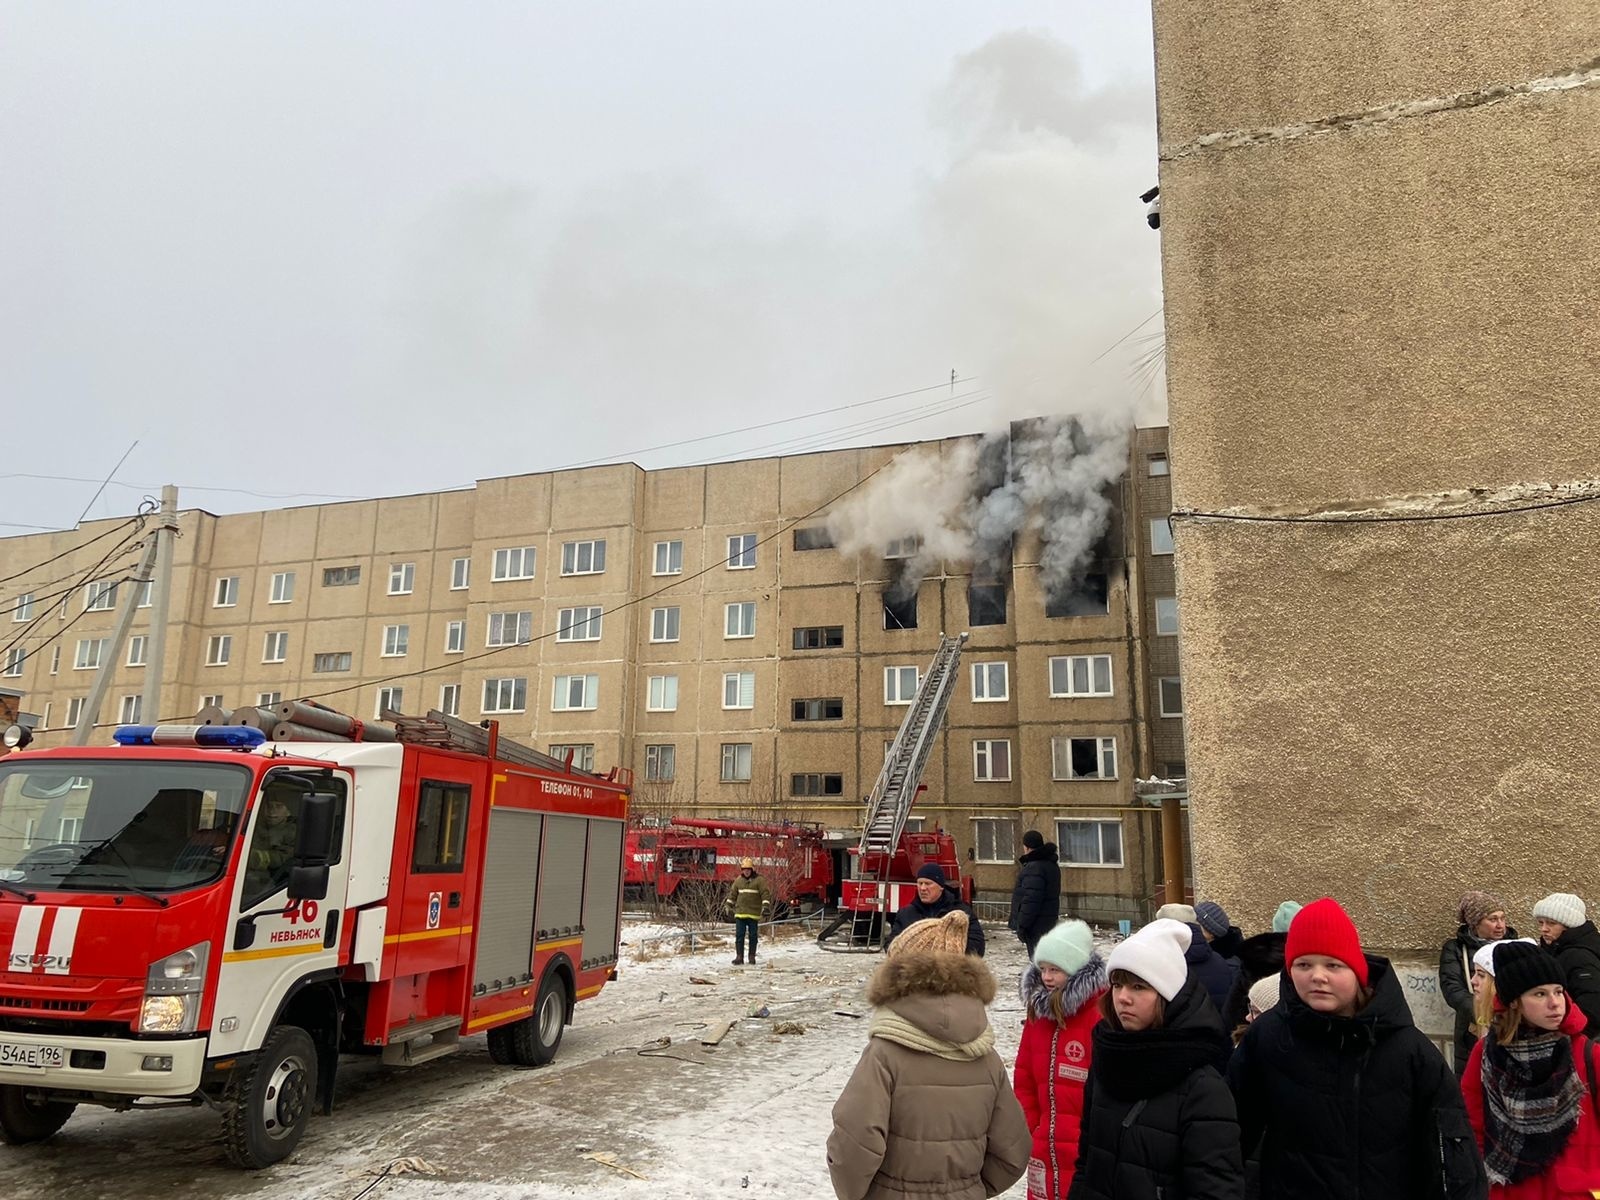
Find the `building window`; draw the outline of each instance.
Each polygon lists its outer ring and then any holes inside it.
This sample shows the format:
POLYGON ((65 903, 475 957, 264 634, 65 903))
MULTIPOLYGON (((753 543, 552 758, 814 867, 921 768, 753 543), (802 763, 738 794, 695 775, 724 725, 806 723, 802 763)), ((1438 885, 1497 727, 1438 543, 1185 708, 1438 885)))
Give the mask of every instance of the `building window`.
POLYGON ((1178 602, 1176 596, 1157 596, 1155 600, 1155 616, 1156 634, 1161 635, 1177 635, 1179 631, 1179 615, 1178 602))
POLYGON ((833 548, 835 543, 831 534, 825 525, 806 528, 796 528, 793 532, 793 548, 797 551, 806 551, 833 548))
POLYGON ((441 686, 440 690, 439 707, 441 712, 448 716, 459 717, 460 711, 461 685, 452 683, 441 686))
POLYGON ((378 689, 375 717, 382 719, 385 711, 403 713, 403 688, 387 686, 378 689))
POLYGON ((465 645, 465 627, 466 623, 463 619, 447 622, 445 653, 450 654, 463 653, 465 645))
POLYGON ((326 652, 313 655, 313 673, 338 673, 351 671, 352 662, 352 652, 326 652))
POLYGON ((885 591, 882 596, 883 614, 883 626, 885 630, 903 630, 916 629, 918 624, 917 603, 917 593, 913 591, 903 598, 896 598, 891 591, 885 591))
POLYGON ((208 641, 206 666, 227 665, 231 659, 231 635, 212 635, 208 641))
POLYGON ((98 581, 87 584, 86 591, 85 611, 104 611, 114 609, 117 584, 113 582, 98 581))
POLYGON ((50 671, 51 676, 57 674, 59 670, 61 658, 61 648, 59 644, 52 648, 52 653, 50 671))
POLYGON ((842 648, 844 644, 844 628, 840 626, 821 626, 817 627, 796 627, 793 632, 794 650, 806 650, 830 648, 842 648))
POLYGON ((1059 698, 1067 697, 1108 696, 1113 694, 1111 655, 1076 655, 1072 656, 1053 657, 1049 660, 1051 697, 1059 698))
POLYGON ((599 675, 557 675, 554 680, 552 707, 553 711, 584 711, 597 709, 599 675))
POLYGON ((797 773, 791 775, 791 795, 799 797, 810 796, 839 796, 843 794, 843 775, 834 773, 797 773))
POLYGON ((723 677, 723 700, 722 707, 726 710, 754 709, 754 698, 755 676, 753 671, 725 673, 723 677))
POLYGON ((675 779, 675 744, 650 744, 645 746, 645 781, 650 782, 670 782, 675 779))
POLYGON ((752 569, 756 566, 756 549, 757 539, 754 533, 729 536, 727 540, 727 552, 726 565, 729 570, 752 569))
POLYGON ((410 562, 404 563, 393 563, 390 567, 388 590, 388 595, 397 595, 412 594, 414 590, 415 564, 410 562))
POLYGON ((974 781, 1009 781, 1011 777, 1010 742, 1005 739, 975 739, 973 743, 974 757, 974 781))
POLYGON ((531 546, 495 549, 493 558, 492 581, 502 581, 532 579, 535 575, 536 548, 531 546))
POLYGON ((604 573, 605 567, 606 541, 602 539, 563 543, 561 574, 567 576, 604 573))
POLYGON ((77 642, 75 662, 75 670, 97 669, 101 665, 108 642, 104 637, 97 639, 82 639, 77 642))
POLYGON ((469 587, 470 569, 470 557, 456 557, 452 561, 450 590, 465 590, 469 587))
POLYGON ((755 613, 756 607, 754 602, 739 602, 725 605, 725 639, 753 638, 755 634, 755 613))
POLYGON ((507 646, 525 643, 531 641, 531 611, 489 613, 486 646, 507 646))
POLYGON ((680 609, 676 607, 654 608, 651 613, 651 630, 650 641, 658 643, 675 642, 679 640, 680 632, 680 609))
POLYGON ((148 608, 153 606, 153 581, 148 580, 137 583, 136 602, 136 608, 148 608))
POLYGON ((653 574, 657 576, 665 576, 681 574, 683 569, 683 542, 678 540, 654 542, 653 555, 653 574))
POLYGON ((926 818, 918 816, 914 816, 905 818, 904 829, 908 832, 923 832, 926 828, 926 818))
POLYGON ((324 568, 322 583, 323 587, 339 587, 360 585, 361 579, 361 567, 358 565, 324 568))
POLYGON ((973 626, 985 626, 1004 625, 1007 621, 1007 599, 1005 585, 988 585, 972 584, 968 588, 969 624, 973 626))
POLYGON ((973 820, 973 848, 975 861, 985 863, 1012 863, 1016 861, 1016 835, 1017 823, 1014 819, 992 818, 982 818, 973 820))
POLYGON ((281 691, 258 692, 257 707, 274 708, 282 703, 282 695, 281 691))
POLYGON ((148 640, 145 635, 134 635, 129 638, 126 666, 138 667, 147 665, 147 654, 148 640))
POLYGON ((18 677, 22 674, 27 655, 26 649, 21 648, 11 648, 7 652, 4 674, 9 677, 18 677))
POLYGON ((1152 555, 1170 555, 1174 553, 1174 546, 1172 528, 1168 517, 1150 519, 1150 529, 1151 551, 1152 555))
POLYGON ((919 553, 922 547, 922 540, 920 536, 909 536, 888 541, 883 556, 885 560, 899 560, 912 558, 919 553))
POLYGON ((564 609, 559 610, 556 640, 560 642, 587 641, 599 641, 602 635, 602 609, 599 605, 564 609))
POLYGON ((120 698, 118 724, 125 725, 140 723, 142 710, 142 695, 125 695, 120 698))
POLYGON ((486 679, 484 683, 482 712, 487 713, 502 713, 523 712, 526 708, 526 677, 509 677, 486 679))
POLYGON ((1159 693, 1160 713, 1161 717, 1182 717, 1183 713, 1181 681, 1179 677, 1161 677, 1159 681, 1159 693))
POLYGON ((1009 700, 1008 664, 1004 662, 977 662, 972 665, 972 693, 974 702, 996 702, 1009 700))
POLYGON ((66 722, 66 727, 75 729, 83 714, 86 697, 72 697, 68 703, 66 722))
POLYGON ((216 580, 213 606, 220 608, 237 606, 239 583, 239 577, 233 577, 221 577, 216 580))
POLYGON ((1187 778, 1186 760, 1167 761, 1163 766, 1163 778, 1170 780, 1178 780, 1187 778))
POLYGON ((721 765, 719 778, 721 782, 749 782, 752 776, 752 758, 753 746, 749 743, 734 743, 721 745, 721 765))
POLYGON ((594 744, 551 744, 548 750, 549 755, 565 762, 570 758, 570 767, 592 772, 594 768, 594 744))
POLYGON ((1046 600, 1045 615, 1051 618, 1062 618, 1103 615, 1109 612, 1109 576, 1104 572, 1088 572, 1073 586, 1048 595, 1046 600))
POLYGON ((288 640, 288 631, 273 631, 265 634, 262 661, 266 663, 280 663, 286 661, 288 640))
POLYGON ((270 588, 269 603, 278 604, 291 602, 294 594, 295 576, 294 572, 281 572, 272 574, 270 588))
POLYGON ((907 705, 912 702, 919 684, 919 669, 915 666, 892 666, 884 668, 884 704, 889 705, 907 705))
POLYGON ((383 644, 381 653, 383 657, 398 657, 405 656, 408 652, 409 636, 409 625, 405 624, 387 626, 383 627, 383 644))
POLYGON ((34 599, 34 594, 29 593, 19 596, 13 609, 13 622, 24 622, 33 619, 34 599))
POLYGON ((1123 851, 1122 826, 1120 820, 1109 819, 1105 820, 1060 820, 1056 822, 1057 836, 1062 864, 1081 867, 1123 867, 1123 851))
POLYGON ((1169 476, 1170 470, 1168 455, 1164 452, 1158 452, 1147 455, 1147 475, 1152 477, 1169 476))
POLYGON ((797 722, 812 721, 843 720, 843 698, 807 698, 792 700, 792 719, 797 722))
POLYGON ((676 711, 678 707, 678 677, 674 675, 649 676, 647 687, 647 711, 656 712, 667 712, 676 711))
POLYGON ((1052 742, 1052 777, 1056 780, 1107 780, 1117 778, 1115 737, 1053 737, 1052 742))

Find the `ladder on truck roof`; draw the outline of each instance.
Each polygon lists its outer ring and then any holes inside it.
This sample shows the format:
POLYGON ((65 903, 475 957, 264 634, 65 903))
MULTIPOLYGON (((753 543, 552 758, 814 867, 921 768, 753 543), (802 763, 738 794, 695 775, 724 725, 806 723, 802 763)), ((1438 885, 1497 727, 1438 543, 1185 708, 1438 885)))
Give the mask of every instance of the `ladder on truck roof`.
POLYGON ((889 746, 882 769, 867 800, 865 820, 856 858, 858 890, 870 891, 875 899, 843 913, 819 935, 819 943, 834 949, 877 950, 872 928, 880 917, 888 919, 887 888, 895 854, 919 790, 921 779, 956 686, 960 656, 970 634, 964 633, 954 637, 943 635, 927 673, 923 676, 896 737, 889 746), (850 936, 843 944, 830 945, 829 940, 847 924, 850 936))

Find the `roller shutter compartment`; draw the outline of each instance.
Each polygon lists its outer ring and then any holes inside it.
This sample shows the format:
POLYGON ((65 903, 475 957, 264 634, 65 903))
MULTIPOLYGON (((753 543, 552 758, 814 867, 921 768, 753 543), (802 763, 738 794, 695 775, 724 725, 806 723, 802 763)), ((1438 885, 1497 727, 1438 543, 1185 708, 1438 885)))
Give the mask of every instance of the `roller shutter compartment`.
POLYGON ((526 983, 531 979, 535 902, 539 881, 539 850, 543 814, 497 806, 490 812, 480 913, 477 929, 477 956, 474 986, 490 991, 526 983))

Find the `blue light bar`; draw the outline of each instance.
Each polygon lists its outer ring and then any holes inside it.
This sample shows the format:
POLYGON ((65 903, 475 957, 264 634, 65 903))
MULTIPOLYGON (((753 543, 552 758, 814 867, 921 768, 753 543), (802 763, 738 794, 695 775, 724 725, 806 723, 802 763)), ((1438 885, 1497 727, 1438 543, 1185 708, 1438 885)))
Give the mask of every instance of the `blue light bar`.
POLYGON ((253 727, 238 725, 167 725, 132 725, 118 727, 113 734, 114 742, 124 746, 180 745, 208 748, 250 748, 263 744, 267 739, 264 731, 253 727))

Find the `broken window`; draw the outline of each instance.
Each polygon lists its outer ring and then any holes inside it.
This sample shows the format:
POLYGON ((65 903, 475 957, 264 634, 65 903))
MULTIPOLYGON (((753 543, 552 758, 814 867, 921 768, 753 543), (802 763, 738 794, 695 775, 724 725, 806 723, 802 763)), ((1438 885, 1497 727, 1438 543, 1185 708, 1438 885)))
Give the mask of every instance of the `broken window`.
POLYGON ((1004 625, 1007 620, 1007 603, 1006 590, 1004 584, 971 584, 968 591, 969 613, 969 625, 974 626, 1004 625))
POLYGON ((792 716, 795 721, 839 720, 843 718, 843 698, 807 698, 792 701, 792 716))
POLYGON ((889 630, 903 630, 916 629, 918 625, 917 606, 917 595, 915 591, 903 597, 898 597, 891 591, 886 591, 883 595, 884 629, 889 630))
POLYGON ((1048 596, 1046 602, 1046 617, 1061 618, 1100 615, 1109 613, 1109 582, 1107 572, 1089 572, 1072 584, 1048 596))
POLYGON ((1116 760, 1115 737, 1054 737, 1052 741, 1052 775, 1055 780, 1116 779, 1116 760))
POLYGON ((821 773, 796 773, 791 776, 791 796, 835 796, 843 794, 843 774, 821 773))
POLYGON ((799 650, 834 648, 842 647, 844 643, 844 630, 842 626, 824 626, 820 627, 798 627, 793 630, 794 649, 799 650))
POLYGON ((825 525, 805 528, 796 528, 793 532, 793 548, 797 551, 802 551, 832 548, 835 544, 829 531, 825 525))

